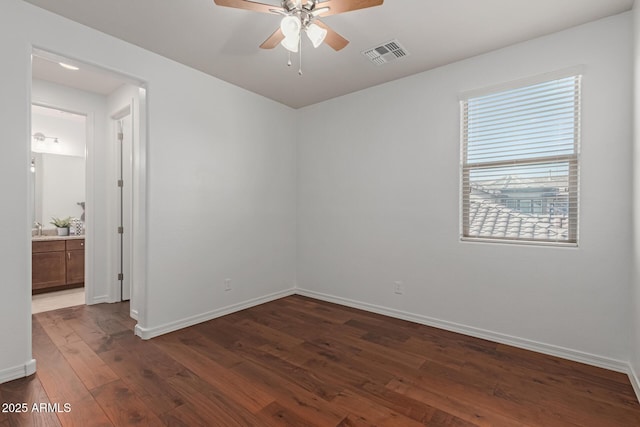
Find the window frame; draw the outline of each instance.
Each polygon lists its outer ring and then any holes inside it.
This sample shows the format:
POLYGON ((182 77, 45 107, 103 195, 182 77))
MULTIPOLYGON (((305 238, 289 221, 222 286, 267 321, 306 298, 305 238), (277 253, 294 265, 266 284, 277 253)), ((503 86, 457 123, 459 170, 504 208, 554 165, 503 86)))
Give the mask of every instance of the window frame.
POLYGON ((461 93, 459 97, 460 111, 460 147, 459 230, 460 241, 467 242, 480 242, 565 247, 577 247, 579 242, 580 182, 581 125, 582 107, 582 87, 584 75, 584 65, 527 78, 461 93), (467 163, 467 140, 468 132, 465 106, 470 99, 499 93, 556 80, 563 79, 573 77, 577 79, 575 110, 575 129, 573 145, 573 153, 540 157, 532 157, 520 159, 499 160, 491 162, 483 162, 467 163), (474 169, 493 167, 507 167, 541 164, 557 163, 564 163, 568 164, 568 183, 569 211, 567 216, 568 224, 568 240, 550 240, 530 238, 510 237, 470 236, 469 212, 465 212, 465 206, 470 205, 470 197, 464 191, 470 189, 470 172, 474 169), (572 202, 575 198, 575 203, 572 208, 572 202))

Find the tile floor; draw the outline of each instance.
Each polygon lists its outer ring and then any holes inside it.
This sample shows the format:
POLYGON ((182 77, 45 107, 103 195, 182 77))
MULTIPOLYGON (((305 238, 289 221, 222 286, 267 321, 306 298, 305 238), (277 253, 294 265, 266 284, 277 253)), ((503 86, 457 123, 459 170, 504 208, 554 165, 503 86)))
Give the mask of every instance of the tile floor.
POLYGON ((85 295, 84 288, 76 288, 72 289, 46 293, 32 296, 32 314, 73 306, 85 304, 85 295))

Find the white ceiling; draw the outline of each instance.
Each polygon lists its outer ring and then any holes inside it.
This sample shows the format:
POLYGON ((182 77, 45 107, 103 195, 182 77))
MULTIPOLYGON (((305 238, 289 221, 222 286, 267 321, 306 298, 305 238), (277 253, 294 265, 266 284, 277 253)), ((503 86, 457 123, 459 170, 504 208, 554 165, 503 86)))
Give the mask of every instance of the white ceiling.
MULTIPOLYGON (((352 42, 338 53, 324 45, 315 50, 308 42, 303 47, 303 76, 297 75, 297 57, 292 58, 294 65, 288 69, 286 51, 280 46, 273 50, 264 50, 257 48, 279 25, 279 16, 217 6, 210 0, 108 0, 23 0, 56 13, 292 107, 298 108, 430 69, 476 55, 632 9, 633 0, 388 0, 382 6, 326 17, 323 21, 352 42), (396 38, 410 52, 410 56, 379 66, 371 64, 360 52, 396 38)), ((279 0, 264 0, 265 4, 279 5, 279 0)))
POLYGON ((37 51, 33 54, 32 65, 32 77, 37 79, 46 80, 51 82, 68 86, 85 91, 96 93, 102 95, 109 95, 122 85, 127 82, 124 78, 121 78, 113 73, 104 71, 94 67, 72 61, 43 52, 37 51), (77 71, 68 70, 59 65, 60 61, 80 67, 77 71))

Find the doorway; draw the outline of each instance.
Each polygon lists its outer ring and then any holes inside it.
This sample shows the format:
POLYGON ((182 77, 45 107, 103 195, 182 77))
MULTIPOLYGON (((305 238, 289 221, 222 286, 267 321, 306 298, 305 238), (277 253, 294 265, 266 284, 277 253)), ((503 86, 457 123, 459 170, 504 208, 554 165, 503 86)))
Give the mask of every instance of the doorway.
POLYGON ((144 219, 144 212, 134 211, 144 204, 144 176, 139 165, 144 163, 143 154, 144 127, 143 122, 146 98, 142 82, 98 67, 34 48, 32 58, 32 102, 42 105, 82 114, 86 117, 86 191, 84 227, 85 250, 84 267, 85 297, 83 303, 88 305, 131 300, 131 316, 137 319, 139 310, 134 310, 136 295, 144 295, 143 290, 136 291, 135 286, 144 284, 144 274, 135 280, 135 270, 144 271, 144 238, 135 239, 134 230, 144 227, 134 227, 134 217, 140 222, 144 219), (136 264, 133 258, 134 251, 139 254, 140 263, 136 264), (119 134, 123 135, 121 148, 116 143, 119 134))
POLYGON ((86 184, 86 142, 87 136, 86 115, 32 103, 31 120, 31 140, 32 222, 32 314, 85 303, 85 251, 84 247, 86 184))

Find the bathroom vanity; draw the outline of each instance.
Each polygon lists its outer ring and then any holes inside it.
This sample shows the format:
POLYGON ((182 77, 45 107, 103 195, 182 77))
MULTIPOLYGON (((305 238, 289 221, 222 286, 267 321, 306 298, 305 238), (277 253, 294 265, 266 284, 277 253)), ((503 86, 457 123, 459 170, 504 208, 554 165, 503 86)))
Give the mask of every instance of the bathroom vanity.
POLYGON ((84 236, 44 236, 32 238, 32 294, 77 287, 82 287, 84 283, 84 273, 85 243, 84 236))

